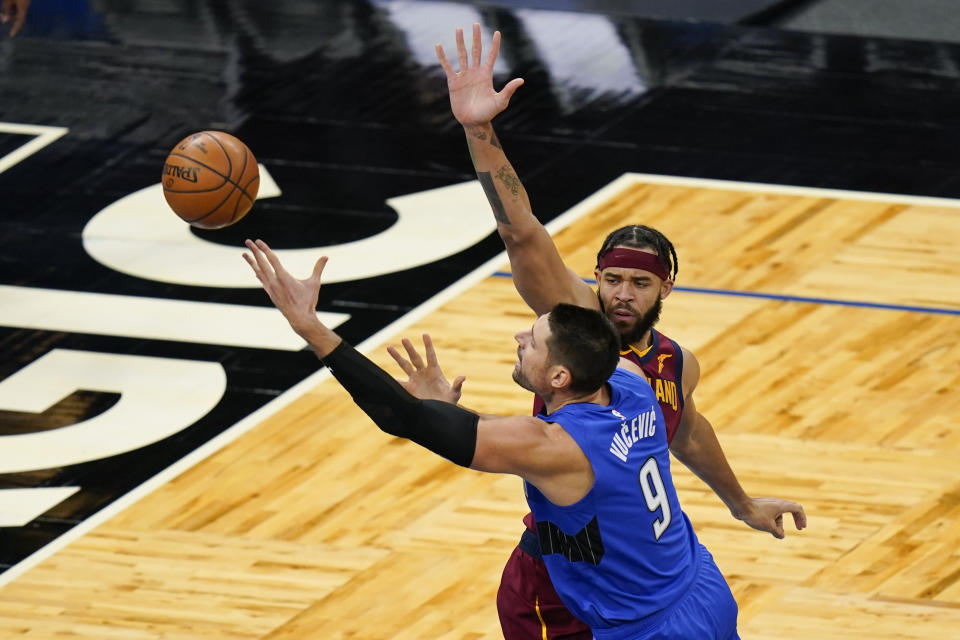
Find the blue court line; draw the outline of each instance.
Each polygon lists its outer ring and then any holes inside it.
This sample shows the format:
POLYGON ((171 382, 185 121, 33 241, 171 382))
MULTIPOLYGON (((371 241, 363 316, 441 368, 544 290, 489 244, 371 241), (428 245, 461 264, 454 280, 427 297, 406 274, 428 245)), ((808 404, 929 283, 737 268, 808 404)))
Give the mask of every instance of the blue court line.
MULTIPOLYGON (((833 299, 762 293, 755 292, 675 286, 674 291, 749 298, 758 298, 772 300, 864 308, 960 316, 960 309, 913 306, 833 299)), ((512 278, 512 272, 496 271, 493 276, 512 278)), ((583 278, 584 282, 591 285, 597 285, 594 279, 583 278)))

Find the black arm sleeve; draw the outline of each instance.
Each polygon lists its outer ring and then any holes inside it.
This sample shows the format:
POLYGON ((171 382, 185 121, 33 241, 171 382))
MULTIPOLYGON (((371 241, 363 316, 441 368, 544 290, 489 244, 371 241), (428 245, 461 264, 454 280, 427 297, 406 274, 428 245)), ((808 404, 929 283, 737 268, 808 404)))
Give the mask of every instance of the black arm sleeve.
POLYGON ((350 394, 357 405, 386 433, 411 440, 461 466, 469 467, 474 457, 479 416, 449 403, 432 400, 420 400, 411 395, 390 376, 346 342, 342 340, 335 350, 322 359, 334 376, 350 394))

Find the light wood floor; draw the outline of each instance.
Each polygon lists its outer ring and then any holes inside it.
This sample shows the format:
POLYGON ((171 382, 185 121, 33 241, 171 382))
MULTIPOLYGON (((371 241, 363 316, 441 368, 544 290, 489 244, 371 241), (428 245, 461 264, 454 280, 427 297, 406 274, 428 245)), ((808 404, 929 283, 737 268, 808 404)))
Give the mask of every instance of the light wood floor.
MULTIPOLYGON (((255 638, 472 639, 500 638, 494 599, 502 565, 518 538, 525 509, 519 480, 463 470, 377 430, 329 379, 225 448, 0 589, 0 637, 163 639, 255 638)), ((930 639, 960 636, 960 316, 677 291, 667 300, 660 328, 699 355, 703 374, 696 401, 715 426, 732 465, 749 494, 789 497, 806 505, 810 527, 779 541, 734 522, 716 497, 676 462, 673 471, 683 506, 729 581, 740 605, 740 637, 808 640, 815 638, 930 639)), ((615 196, 556 235, 570 266, 589 278, 600 241, 613 227, 640 221, 662 229, 674 242, 680 255, 679 286, 960 309, 960 210, 950 205, 721 185, 657 184, 638 178, 624 181, 615 196)), ((433 334, 448 375, 467 374, 463 403, 490 413, 527 412, 531 401, 509 378, 515 355, 512 334, 533 321, 506 277, 488 277, 403 332, 433 334)), ((376 361, 396 369, 382 346, 372 352, 376 361)))

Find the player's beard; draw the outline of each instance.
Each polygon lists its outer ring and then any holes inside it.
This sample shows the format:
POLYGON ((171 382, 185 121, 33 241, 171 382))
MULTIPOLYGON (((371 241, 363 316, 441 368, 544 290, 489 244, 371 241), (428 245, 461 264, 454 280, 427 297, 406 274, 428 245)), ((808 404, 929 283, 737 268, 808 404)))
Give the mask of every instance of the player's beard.
POLYGON ((536 389, 534 389, 529 380, 519 367, 515 367, 512 373, 513 380, 525 390, 537 393, 536 389))
MULTIPOLYGON (((621 348, 644 342, 644 339, 649 331, 659 320, 662 309, 662 299, 658 296, 653 306, 640 316, 636 316, 636 323, 625 331, 620 332, 621 348)), ((610 320, 614 322, 615 327, 619 330, 620 328, 612 314, 614 309, 603 309, 610 320)), ((601 307, 603 303, 601 299, 601 307)))

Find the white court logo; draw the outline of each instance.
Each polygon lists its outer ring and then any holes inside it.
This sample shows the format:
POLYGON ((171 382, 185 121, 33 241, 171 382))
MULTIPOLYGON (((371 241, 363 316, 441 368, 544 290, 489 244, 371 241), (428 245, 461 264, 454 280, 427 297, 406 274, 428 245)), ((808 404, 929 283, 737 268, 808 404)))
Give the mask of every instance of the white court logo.
MULTIPOLYGON (((397 221, 381 233, 359 240, 337 245, 278 250, 278 255, 290 272, 299 277, 307 277, 320 255, 329 255, 330 261, 324 272, 324 281, 330 283, 361 279, 392 273, 431 263, 471 247, 495 230, 495 223, 485 196, 477 180, 391 198, 385 201, 398 215, 397 221)), ((241 247, 229 247, 206 241, 191 233, 188 225, 171 212, 162 195, 162 186, 158 183, 128 195, 103 209, 90 220, 82 232, 84 248, 98 262, 116 271, 148 280, 187 285, 236 288, 258 288, 260 284, 240 256, 241 247)), ((261 182, 259 200, 278 196, 282 193, 264 166, 260 164, 261 182)))
MULTIPOLYGON (((118 402, 102 414, 69 426, 42 432, 0 436, 0 473, 13 473, 73 465, 132 451, 171 436, 201 419, 220 401, 226 389, 226 375, 220 363, 55 349, 0 382, 0 410, 40 413, 80 389, 120 393, 118 402)), ((42 514, 66 496, 36 488, 12 492, 0 491, 0 526, 19 526, 42 514), (16 513, 20 522, 10 523, 3 514, 16 513), (25 504, 33 507, 29 514, 24 513, 25 504)))
MULTIPOLYGON (((0 382, 0 410, 39 413, 79 389, 120 393, 120 400, 108 410, 88 420, 48 431, 0 436, 0 474, 55 468, 102 459, 141 448, 181 431, 205 416, 223 398, 227 377, 221 365, 211 362, 55 349, 0 382)), ((273 309, 16 286, 0 283, 0 325, 48 330, 294 351, 304 347, 273 309), (205 321, 176 324, 176 319, 187 316, 205 321), (202 328, 230 326, 229 334, 202 328)), ((241 249, 200 240, 166 205, 159 182, 125 196, 94 215, 82 231, 84 250, 98 262, 119 272, 152 281, 213 287, 254 288, 261 286, 240 256, 241 249)), ((328 283, 378 276, 427 264, 469 248, 494 231, 496 226, 479 183, 471 182, 390 198, 385 202, 397 212, 398 221, 379 234, 340 245, 277 251, 294 275, 307 276, 320 254, 332 258, 323 276, 328 283)), ((76 492, 81 487, 28 487, 0 490, 0 526, 24 526, 76 492)), ((0 159, 0 174, 67 134, 66 128, 0 122, 0 132, 34 137, 0 159)), ((260 199, 280 196, 282 192, 261 164, 260 199)), ((349 315, 325 313, 324 320, 333 327, 348 319, 349 315)), ((5 572, 4 581, 12 579, 12 571, 5 572)))

